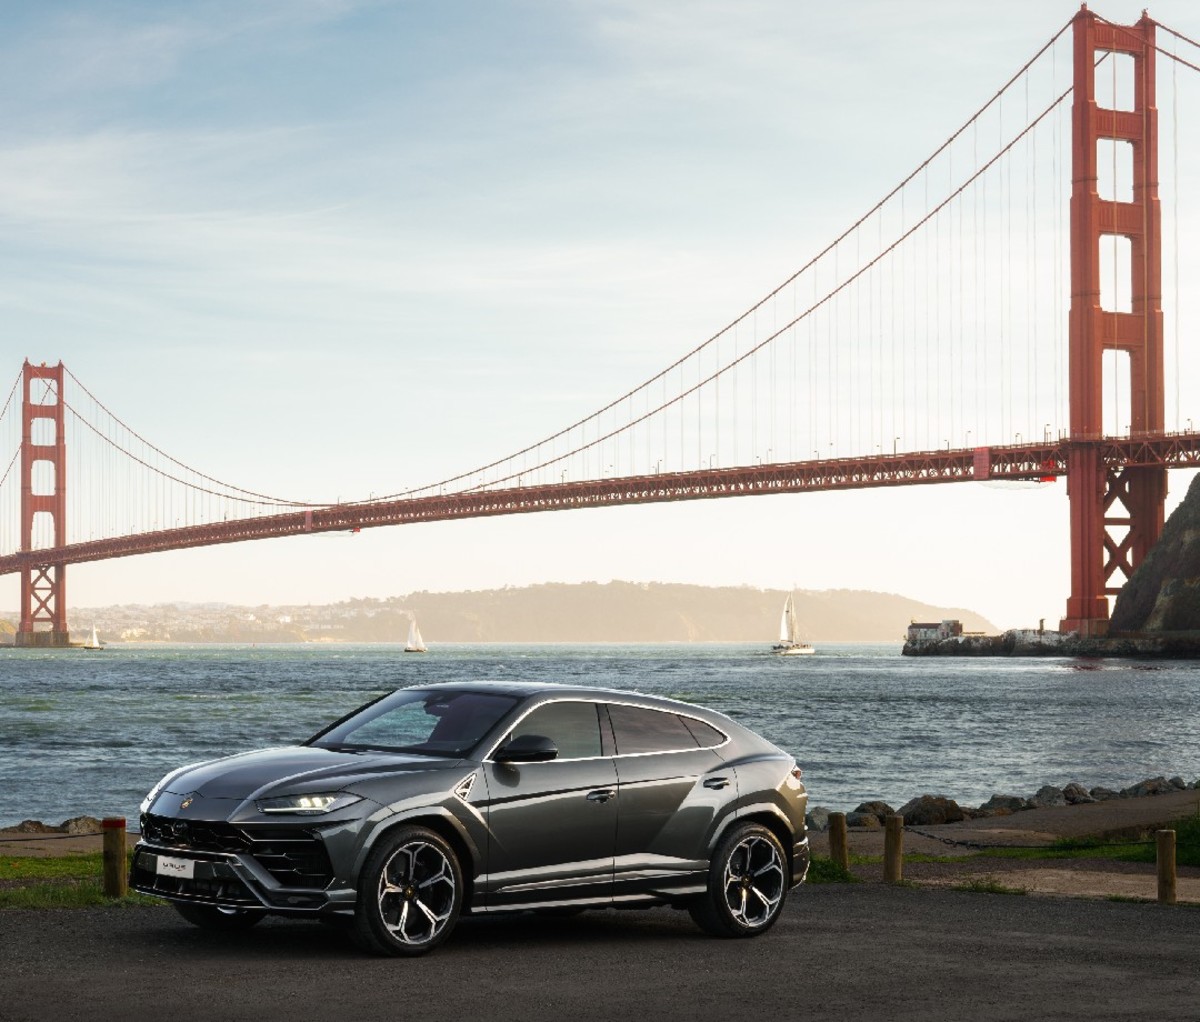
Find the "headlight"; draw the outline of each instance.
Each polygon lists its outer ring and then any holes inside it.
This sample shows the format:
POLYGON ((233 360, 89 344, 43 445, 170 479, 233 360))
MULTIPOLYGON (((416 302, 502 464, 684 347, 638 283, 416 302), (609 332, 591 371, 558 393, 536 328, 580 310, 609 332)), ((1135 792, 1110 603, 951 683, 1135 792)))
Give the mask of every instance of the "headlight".
POLYGON ((257 800, 256 804, 260 813, 286 813, 306 815, 315 815, 328 813, 361 801, 361 797, 348 793, 338 792, 275 797, 257 800))

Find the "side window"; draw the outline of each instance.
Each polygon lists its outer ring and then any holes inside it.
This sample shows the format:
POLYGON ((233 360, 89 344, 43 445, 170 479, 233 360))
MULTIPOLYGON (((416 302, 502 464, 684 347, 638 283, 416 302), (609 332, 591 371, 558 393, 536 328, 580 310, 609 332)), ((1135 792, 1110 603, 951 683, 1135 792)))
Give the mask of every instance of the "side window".
POLYGON ((527 733, 541 735, 551 738, 559 748, 559 760, 601 756, 601 737, 596 703, 566 701, 546 704, 536 709, 523 719, 512 733, 513 738, 527 733))
POLYGON ((698 743, 680 717, 671 713, 625 705, 609 704, 609 714, 613 725, 617 755, 688 750, 696 750, 698 743))
POLYGON ((713 748, 722 744, 727 740, 727 736, 715 728, 695 718, 680 717, 693 736, 700 747, 705 748, 713 748))

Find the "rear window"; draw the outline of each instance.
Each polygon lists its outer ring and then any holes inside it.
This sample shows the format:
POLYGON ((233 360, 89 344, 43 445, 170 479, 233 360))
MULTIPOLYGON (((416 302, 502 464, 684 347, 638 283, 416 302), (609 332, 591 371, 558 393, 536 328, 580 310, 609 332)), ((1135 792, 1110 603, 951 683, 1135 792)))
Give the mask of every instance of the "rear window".
POLYGON ((703 748, 711 748, 721 745, 727 740, 727 736, 715 728, 695 718, 681 716, 680 718, 696 740, 699 746, 703 748))
POLYGON ((625 705, 610 704, 608 708, 613 728, 617 755, 625 755, 698 749, 699 744, 681 717, 672 713, 625 705))

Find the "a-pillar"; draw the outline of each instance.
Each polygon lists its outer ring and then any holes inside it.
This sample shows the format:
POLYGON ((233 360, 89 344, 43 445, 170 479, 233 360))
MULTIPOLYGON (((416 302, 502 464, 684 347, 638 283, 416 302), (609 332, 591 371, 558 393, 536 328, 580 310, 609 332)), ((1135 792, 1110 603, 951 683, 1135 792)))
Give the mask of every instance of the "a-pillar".
MULTIPOLYGON (((28 552, 65 545, 66 501, 66 466, 63 403, 63 364, 35 366, 26 360, 23 369, 23 404, 21 456, 21 551, 28 552)), ((21 571, 20 619, 15 641, 16 646, 69 646, 66 612, 66 565, 60 561, 40 562, 36 559, 21 571)))

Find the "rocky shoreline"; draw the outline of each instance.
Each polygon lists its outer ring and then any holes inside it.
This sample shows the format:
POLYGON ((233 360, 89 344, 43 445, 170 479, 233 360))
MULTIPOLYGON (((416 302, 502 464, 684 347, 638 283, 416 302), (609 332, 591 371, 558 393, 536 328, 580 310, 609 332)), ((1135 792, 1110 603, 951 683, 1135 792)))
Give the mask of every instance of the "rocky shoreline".
POLYGON ((1105 657, 1151 659, 1200 659, 1200 631, 1177 632, 1157 634, 1114 634, 1102 637, 1083 637, 1074 632, 1062 632, 1038 629, 1011 629, 999 635, 969 633, 938 638, 907 639, 902 648, 903 656, 965 657, 1034 656, 1061 657, 1105 657))
POLYGON ((55 836, 87 836, 101 834, 103 830, 101 820, 95 817, 85 815, 70 818, 57 825, 48 824, 39 820, 27 819, 16 825, 0 828, 0 833, 55 836))
POLYGON ((1200 476, 1191 481, 1185 498, 1165 522, 1159 539, 1119 591, 1104 636, 1083 636, 1075 631, 1056 631, 1043 628, 1010 630, 998 635, 966 632, 957 620, 911 625, 902 651, 905 656, 1029 656, 1200 659, 1200 476))
MULTIPOLYGON (((1144 798, 1188 790, 1200 791, 1200 778, 1188 784, 1179 775, 1168 779, 1161 776, 1147 779, 1120 790, 1097 786, 1089 789, 1074 781, 1060 787, 1048 784, 1029 797, 1007 794, 994 794, 988 801, 977 807, 963 806, 953 799, 942 795, 925 794, 913 798, 897 809, 880 800, 864 801, 852 812, 846 814, 847 827, 864 829, 882 829, 887 816, 900 815, 907 826, 928 826, 1009 815, 1027 810, 1099 803, 1116 799, 1144 798)), ((807 814, 806 821, 810 830, 821 832, 828 830, 831 809, 815 805, 807 814)))

